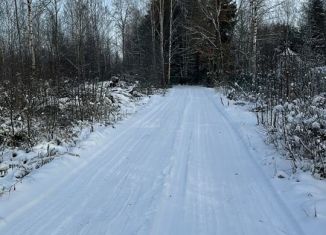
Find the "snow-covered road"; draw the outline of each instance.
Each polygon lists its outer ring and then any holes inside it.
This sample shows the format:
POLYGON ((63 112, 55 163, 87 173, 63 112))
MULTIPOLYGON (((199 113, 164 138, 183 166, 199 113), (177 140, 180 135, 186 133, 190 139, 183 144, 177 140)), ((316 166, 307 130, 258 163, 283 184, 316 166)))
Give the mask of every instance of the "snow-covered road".
POLYGON ((105 145, 92 147, 82 152, 81 158, 67 163, 62 159, 50 164, 58 164, 57 170, 47 166, 34 176, 38 181, 20 189, 8 199, 0 199, 0 235, 22 234, 27 235, 72 234, 107 234, 118 235, 122 234, 179 235, 203 234, 234 235, 240 234, 253 235, 299 235, 304 233, 274 189, 270 181, 250 152, 237 127, 226 113, 225 108, 216 97, 213 90, 200 87, 175 87, 164 97, 154 97, 150 103, 129 119, 121 123, 105 137, 105 145), (46 168, 55 173, 48 177, 46 168))

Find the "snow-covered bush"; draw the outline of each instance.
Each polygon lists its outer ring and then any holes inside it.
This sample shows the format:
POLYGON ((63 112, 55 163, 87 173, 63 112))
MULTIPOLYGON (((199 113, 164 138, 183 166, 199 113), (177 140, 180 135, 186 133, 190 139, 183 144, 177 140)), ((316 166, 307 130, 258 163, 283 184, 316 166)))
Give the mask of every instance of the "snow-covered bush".
MULTIPOLYGON (((31 98, 23 94, 23 92, 13 94, 9 96, 0 94, 0 193, 10 190, 16 181, 21 179, 32 171, 50 162, 56 157, 66 153, 71 146, 75 146, 79 136, 84 135, 84 130, 89 133, 93 131, 95 125, 109 125, 121 119, 127 114, 134 111, 134 102, 145 96, 140 91, 138 82, 127 82, 115 79, 114 84, 110 81, 106 81, 93 83, 87 83, 79 85, 69 81, 59 90, 53 88, 48 84, 43 84, 44 88, 42 92, 37 93, 31 98)), ((14 89, 19 92, 22 87, 0 86, 0 88, 4 93, 9 89, 14 89)))
POLYGON ((269 128, 271 136, 274 142, 285 147, 288 151, 288 155, 295 160, 300 160, 311 161, 311 171, 317 176, 325 178, 326 176, 326 96, 326 92, 312 98, 306 99, 296 99, 291 102, 287 102, 283 105, 276 106, 273 111, 273 125, 269 128))
MULTIPOLYGON (((278 98, 278 91, 271 87, 259 87, 252 89, 249 85, 247 89, 243 81, 244 87, 235 82, 232 86, 226 87, 225 94, 229 99, 236 100, 245 100, 254 105, 251 110, 255 112, 257 117, 257 123, 265 126, 269 134, 268 139, 279 148, 284 151, 287 156, 292 160, 294 172, 298 166, 304 170, 310 170, 317 177, 326 178, 326 93, 323 93, 309 97, 309 92, 304 92, 304 94, 295 93, 296 97, 292 100, 285 102, 283 97, 278 98)), ((321 83, 326 81, 319 81, 321 83)))

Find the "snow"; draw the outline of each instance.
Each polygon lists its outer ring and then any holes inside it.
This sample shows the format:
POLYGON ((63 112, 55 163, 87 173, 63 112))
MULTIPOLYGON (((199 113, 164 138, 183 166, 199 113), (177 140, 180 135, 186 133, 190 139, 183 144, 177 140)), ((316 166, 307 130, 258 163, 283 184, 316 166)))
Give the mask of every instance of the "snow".
POLYGON ((88 135, 81 148, 73 149, 79 157, 70 156, 58 158, 26 177, 24 183, 16 185, 16 192, 0 198, 0 234, 41 234, 188 234, 222 234, 275 235, 282 234, 296 235, 305 234, 324 235, 326 226, 326 185, 324 181, 316 181, 309 173, 299 172, 293 175, 290 171, 290 163, 282 158, 272 147, 264 144, 264 133, 256 125, 255 115, 245 110, 247 106, 225 105, 229 102, 220 102, 225 98, 210 88, 181 86, 172 88, 164 97, 156 95, 132 117, 122 122, 114 128, 99 128, 93 133, 88 135))
POLYGON ((287 49, 285 50, 280 54, 283 56, 297 56, 297 53, 296 53, 289 48, 285 48, 287 49))
MULTIPOLYGON (((11 191, 14 185, 21 181, 25 176, 29 174, 34 170, 39 168, 57 158, 66 155, 71 155, 71 148, 78 146, 79 143, 89 136, 92 130, 99 128, 103 128, 102 125, 114 124, 116 122, 125 118, 136 111, 139 105, 144 104, 148 101, 149 97, 144 96, 144 94, 138 93, 135 95, 130 93, 135 93, 138 82, 135 82, 130 84, 123 81, 116 82, 115 87, 110 87, 110 81, 106 81, 100 84, 100 88, 103 85, 105 91, 103 95, 107 100, 107 104, 106 108, 110 114, 109 119, 104 120, 100 123, 90 123, 86 121, 82 122, 78 121, 75 126, 70 127, 66 127, 66 133, 62 136, 56 136, 53 140, 49 141, 48 139, 42 138, 31 149, 27 150, 22 147, 11 148, 5 146, 1 146, 0 161, 1 166, 0 169, 0 194, 11 191), (11 166, 11 170, 6 169, 8 165, 11 166)), ((70 104, 67 98, 61 98, 61 106, 66 106, 70 104)), ((41 130, 37 127, 42 124, 38 123, 34 127, 41 137, 42 135, 41 130)), ((3 126, 4 129, 9 128, 10 125, 9 120, 3 126)), ((3 133, 10 133, 8 130, 3 133)))
POLYGON ((1 163, 0 166, 0 171, 5 171, 9 169, 9 166, 7 164, 1 163))
POLYGON ((315 121, 315 122, 312 123, 312 127, 313 129, 317 129, 317 130, 321 129, 321 127, 319 123, 315 121))
MULTIPOLYGON (((252 109, 251 104, 241 107, 233 105, 236 101, 229 101, 231 105, 225 108, 229 118, 237 128, 246 143, 251 154, 261 166, 265 174, 270 180, 274 189, 284 202, 286 206, 292 213, 296 221, 300 224, 304 234, 313 234, 324 235, 326 226, 326 184, 325 180, 318 180, 310 174, 310 163, 305 167, 305 162, 301 163, 300 169, 293 173, 292 162, 282 155, 271 145, 266 145, 266 130, 262 127, 257 127, 257 121, 254 117, 254 114, 248 111, 252 109)), ((280 106, 274 109, 274 112, 282 111, 284 107, 280 106)), ((223 95, 219 94, 218 99, 222 98, 226 99, 223 95)), ((294 136, 295 140, 300 137, 294 136)))

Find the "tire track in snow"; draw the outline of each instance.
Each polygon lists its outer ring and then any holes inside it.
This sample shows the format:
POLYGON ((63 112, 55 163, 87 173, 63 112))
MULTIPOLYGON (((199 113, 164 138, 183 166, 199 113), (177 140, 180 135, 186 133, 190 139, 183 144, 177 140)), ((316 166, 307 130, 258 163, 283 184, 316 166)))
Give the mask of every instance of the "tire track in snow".
MULTIPOLYGON (((109 163, 104 165, 101 169, 103 169, 94 174, 89 183, 86 184, 85 190, 78 193, 87 194, 84 191, 89 191, 88 187, 94 184, 94 179, 97 179, 99 175, 103 174, 103 170, 110 168, 109 172, 114 173, 120 168, 123 163, 125 163, 124 158, 119 159, 115 160, 114 156, 110 162, 116 161, 114 165, 112 165, 109 163)), ((147 134, 145 133, 141 133, 141 137, 137 138, 129 138, 130 141, 124 144, 124 146, 118 146, 122 150, 116 155, 119 156, 126 149, 128 149, 127 152, 133 152, 131 151, 140 145, 144 138, 147 134), (138 141, 133 144, 130 144, 136 139, 138 141)), ((169 105, 162 105, 158 110, 151 112, 151 115, 138 123, 142 126, 146 127, 156 119, 159 114, 169 105)), ((87 195, 82 202, 78 202, 69 207, 75 208, 77 203, 81 204, 81 209, 76 211, 73 215, 70 216, 70 220, 74 218, 76 215, 81 214, 83 210, 82 208, 86 205, 92 200, 92 196, 94 193, 87 195)), ((124 167, 125 174, 120 176, 121 180, 115 183, 115 188, 112 188, 112 196, 118 193, 114 193, 116 189, 123 188, 123 183, 128 179, 129 171, 125 169, 126 164, 124 167)), ((120 213, 127 208, 130 199, 133 195, 129 195, 128 199, 126 200, 126 204, 121 208, 120 213)), ((63 212, 65 212, 66 208, 62 208, 62 213, 58 213, 57 218, 63 217, 63 212)), ((65 220, 64 224, 68 224, 69 220, 65 220)), ((107 200, 114 202, 116 198, 111 199, 113 200, 107 200)), ((40 231, 46 231, 45 229, 41 228, 40 231)), ((132 189, 130 193, 135 193, 132 189)), ((115 217, 118 217, 119 214, 116 214, 115 217)), ((53 223, 50 220, 48 224, 53 223)), ((169 112, 163 112, 167 114, 169 112)), ((138 129, 138 125, 134 125, 137 127, 138 129)), ((110 206, 109 204, 105 206, 110 206)), ((56 219, 54 217, 54 222, 56 219)), ((127 155, 126 153, 123 155, 127 155)), ((115 150, 112 151, 115 152, 115 150)), ((39 233, 42 234, 42 232, 39 233)))
MULTIPOLYGON (((42 193, 38 198, 34 198, 31 202, 29 202, 19 209, 6 216, 6 223, 8 223, 16 217, 35 205, 43 201, 47 201, 45 204, 51 205, 44 208, 41 213, 35 218, 33 218, 33 222, 30 224, 29 228, 42 227, 42 223, 51 224, 54 218, 58 218, 63 211, 65 211, 65 208, 55 202, 53 203, 48 202, 49 197, 63 188, 70 188, 66 185, 70 183, 70 184, 74 185, 80 179, 76 175, 80 174, 83 169, 88 168, 88 172, 96 172, 103 171, 103 169, 107 168, 110 164, 116 160, 116 158, 111 158, 105 165, 101 165, 100 169, 98 162, 93 159, 88 159, 79 167, 73 170, 69 175, 64 178, 58 183, 53 186, 48 190, 42 193), (59 212, 56 216, 50 217, 49 221, 40 220, 45 214, 49 214, 53 215, 53 212, 59 212), (62 208, 61 211, 57 211, 57 208, 62 208)), ((144 123, 144 121, 149 122, 162 110, 168 107, 169 103, 167 102, 157 107, 154 102, 150 105, 154 107, 145 107, 146 111, 149 110, 149 112, 145 112, 145 115, 141 116, 135 123, 133 123, 115 137, 109 144, 92 154, 95 156, 104 156, 106 151, 110 150, 110 147, 115 146, 120 140, 125 138, 133 128, 135 128, 144 123)), ((18 230, 18 234, 25 234, 30 230, 23 227, 20 233, 18 230)), ((18 222, 13 230, 16 230, 20 227, 18 222)), ((127 142, 123 147, 127 146, 127 142)), ((130 142, 135 140, 130 139, 130 142)), ((73 190, 75 188, 69 187, 73 190)), ((29 218, 25 218, 21 220, 28 219, 29 218)), ((0 232, 1 230, 1 224, 0 226, 0 232)), ((72 196, 74 192, 71 194, 72 196)))
MULTIPOLYGON (((262 191, 264 196, 269 199, 269 201, 265 200, 259 202, 262 206, 264 203, 272 203, 274 206, 268 209, 273 209, 277 208, 278 211, 284 212, 281 214, 284 218, 283 223, 287 220, 289 223, 287 228, 291 231, 290 233, 284 229, 282 229, 275 224, 275 228, 284 234, 304 235, 304 233, 300 226, 294 218, 290 211, 284 202, 277 193, 269 180, 266 175, 263 171, 261 166, 257 162, 257 161, 253 156, 241 134, 237 128, 237 125, 231 121, 232 119, 227 113, 222 111, 225 107, 219 104, 216 95, 212 94, 208 96, 209 92, 206 95, 208 100, 215 106, 216 110, 223 121, 230 131, 233 141, 240 150, 245 151, 245 155, 250 162, 251 162, 253 166, 252 170, 256 171, 265 184, 261 185, 252 186, 252 190, 256 190, 252 194, 257 201, 263 199, 255 196, 262 191)), ((265 216, 270 219, 269 222, 273 225, 273 219, 280 219, 269 216, 271 211, 266 211, 263 206, 258 209, 265 211, 263 212, 265 216)), ((274 214, 279 214, 278 212, 274 214)))

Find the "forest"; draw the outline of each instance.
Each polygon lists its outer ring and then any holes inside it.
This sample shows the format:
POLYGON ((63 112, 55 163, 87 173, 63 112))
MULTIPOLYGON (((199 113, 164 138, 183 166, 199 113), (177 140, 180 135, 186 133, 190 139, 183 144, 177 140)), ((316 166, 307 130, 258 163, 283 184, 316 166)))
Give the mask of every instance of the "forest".
POLYGON ((111 122, 114 101, 107 90, 121 80, 129 84, 136 84, 130 92, 134 95, 149 94, 158 89, 166 89, 177 84, 188 85, 201 85, 222 89, 229 99, 236 100, 240 106, 242 101, 253 102, 256 106, 251 110, 257 115, 257 123, 264 126, 268 133, 268 140, 281 150, 292 161, 294 173, 298 168, 312 172, 315 177, 326 178, 326 0, 309 0, 305 1, 285 0, 144 0, 0 0, 0 149, 23 149, 27 152, 41 140, 54 141, 59 145, 65 139, 71 139, 74 135, 73 128, 78 125, 111 122))

